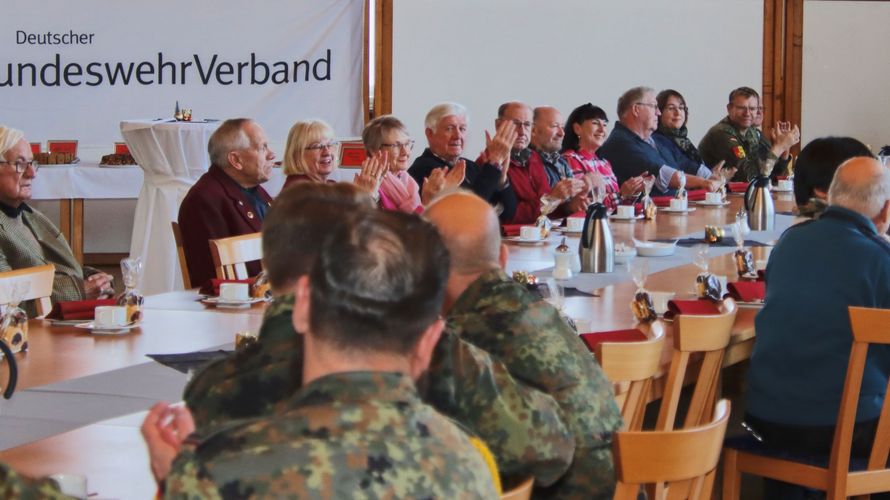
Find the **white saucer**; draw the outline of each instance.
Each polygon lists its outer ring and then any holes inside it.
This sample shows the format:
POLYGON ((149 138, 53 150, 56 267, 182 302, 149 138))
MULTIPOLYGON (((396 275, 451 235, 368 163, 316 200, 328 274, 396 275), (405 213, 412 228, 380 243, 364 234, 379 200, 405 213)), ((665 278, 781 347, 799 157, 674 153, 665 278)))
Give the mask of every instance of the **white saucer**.
POLYGON ((737 306, 741 308, 753 308, 758 309, 762 308, 765 304, 766 303, 762 301, 758 302, 748 302, 736 301, 737 306))
POLYGON ((94 335, 119 335, 127 333, 130 330, 139 326, 138 324, 134 323, 118 326, 110 326, 101 328, 97 328, 94 322, 87 322, 74 325, 77 328, 90 330, 94 335))
POLYGON ((676 210, 672 209, 669 207, 659 207, 658 210, 662 212, 676 214, 683 214, 690 213, 696 210, 696 208, 694 207, 689 207, 685 210, 676 210))
POLYGON ((636 220, 645 218, 643 214, 637 215, 634 216, 629 218, 625 217, 620 217, 616 214, 609 215, 609 219, 614 221, 629 222, 633 222, 636 220))
POLYGON ((793 192, 793 188, 791 189, 780 189, 777 187, 772 187, 771 190, 772 192, 779 193, 788 193, 793 192))
POLYGON ((519 236, 515 236, 511 237, 506 237, 503 239, 505 242, 518 244, 523 245, 534 245, 545 244, 549 242, 546 238, 540 239, 524 239, 519 236))
POLYGON ((635 240, 635 245, 638 257, 660 257, 674 255, 676 248, 676 242, 672 243, 652 242, 635 240))
POLYGON ((225 300, 218 297, 207 297, 201 300, 202 303, 207 304, 214 305, 219 308, 248 308, 254 304, 266 300, 263 298, 252 298, 245 300, 225 300))
POLYGON ((728 201, 720 203, 710 203, 706 201, 696 201, 695 204, 700 206, 707 207, 722 207, 730 205, 730 202, 728 201))
POLYGON ((582 232, 582 230, 574 231, 567 229, 569 228, 563 227, 556 227, 552 230, 569 236, 580 236, 582 232))

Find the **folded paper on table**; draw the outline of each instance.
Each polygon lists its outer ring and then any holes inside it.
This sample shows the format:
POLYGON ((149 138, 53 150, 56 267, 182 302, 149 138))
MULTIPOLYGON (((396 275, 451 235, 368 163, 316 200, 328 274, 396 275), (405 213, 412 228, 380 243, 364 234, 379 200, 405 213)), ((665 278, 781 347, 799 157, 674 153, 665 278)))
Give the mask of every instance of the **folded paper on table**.
POLYGON ((519 236, 521 231, 522 224, 504 224, 502 227, 502 231, 504 236, 519 236))
POLYGON ((696 315, 716 315, 721 313, 717 304, 709 300, 698 299, 696 300, 672 300, 668 302, 668 310, 664 316, 667 319, 672 319, 681 314, 696 315))
POLYGON ((116 299, 102 299, 100 300, 93 300, 75 301, 59 302, 54 305, 49 315, 47 315, 47 319, 66 320, 89 320, 94 319, 95 308, 99 306, 112 306, 117 305, 116 299))
POLYGON ((580 334, 581 339, 592 353, 595 351, 597 345, 604 342, 637 342, 647 340, 647 336, 638 329, 626 329, 601 332, 586 333, 580 334))
MULTIPOLYGON (((707 191, 700 189, 698 190, 693 190, 687 191, 687 201, 705 201, 707 191)), ((656 206, 662 207, 666 207, 670 206, 671 200, 676 198, 674 196, 654 196, 652 199, 656 206)))
POLYGON ((737 282, 732 282, 728 284, 727 288, 730 296, 736 300, 742 302, 762 302, 765 296, 765 282, 761 281, 741 281, 737 282))

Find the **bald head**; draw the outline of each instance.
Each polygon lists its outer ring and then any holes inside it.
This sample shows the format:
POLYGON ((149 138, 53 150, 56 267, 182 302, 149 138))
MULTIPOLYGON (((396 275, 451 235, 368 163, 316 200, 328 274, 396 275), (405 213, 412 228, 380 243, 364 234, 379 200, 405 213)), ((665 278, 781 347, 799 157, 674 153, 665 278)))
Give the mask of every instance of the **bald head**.
POLYGON ((534 109, 533 116, 533 122, 531 134, 531 144, 539 150, 549 153, 554 153, 559 151, 562 147, 563 138, 565 134, 563 126, 564 120, 559 110, 551 106, 542 106, 534 109))
POLYGON ((890 196, 890 170, 883 166, 875 159, 871 157, 858 157, 847 160, 839 166, 829 188, 829 204, 843 207, 856 212, 874 221, 881 216, 881 212, 886 211, 890 196))
POLYGON ((474 274, 484 272, 499 267, 500 241, 500 230, 497 216, 489 204, 474 194, 465 192, 458 192, 443 197, 434 202, 425 212, 425 216, 438 230, 450 254, 452 272, 459 274, 474 274))
POLYGON ((512 147, 513 152, 519 151, 529 146, 533 114, 532 110, 527 104, 517 101, 511 101, 503 104, 498 108, 498 117, 495 124, 498 125, 505 120, 511 121, 515 124, 517 136, 512 147))

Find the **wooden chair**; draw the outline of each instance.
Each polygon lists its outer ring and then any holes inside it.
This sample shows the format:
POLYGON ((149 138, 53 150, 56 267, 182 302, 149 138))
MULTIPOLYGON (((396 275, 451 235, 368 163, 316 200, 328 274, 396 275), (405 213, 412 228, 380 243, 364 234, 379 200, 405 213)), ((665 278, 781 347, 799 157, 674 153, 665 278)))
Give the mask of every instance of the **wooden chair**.
POLYGON ((253 233, 209 241, 211 252, 218 279, 249 279, 245 263, 262 259, 261 233, 253 233))
POLYGON ((180 228, 177 221, 172 221, 171 224, 179 261, 183 284, 185 289, 191 289, 192 287, 190 280, 188 268, 184 250, 180 228))
POLYGON ((725 349, 729 343, 737 309, 735 301, 729 298, 724 300, 717 315, 678 315, 675 320, 675 328, 673 334, 674 349, 655 430, 667 431, 675 428, 680 396, 693 353, 701 353, 701 364, 696 377, 694 390, 682 429, 704 424, 712 416, 719 385, 719 376, 722 365, 725 349))
POLYGON ((857 408, 869 344, 890 345, 890 310, 855 307, 849 307, 853 339, 834 437, 830 454, 822 465, 815 465, 813 460, 820 457, 802 457, 798 461, 786 454, 782 457, 770 456, 769 451, 760 446, 752 447, 746 446, 744 451, 728 446, 724 452, 723 498, 739 499, 741 473, 748 473, 825 491, 828 499, 840 499, 855 496, 890 491, 890 470, 886 466, 890 444, 890 397, 885 397, 870 455, 867 462, 851 466, 851 448, 857 408))
POLYGON ((620 431, 615 434, 613 442, 613 456, 618 480, 614 496, 615 500, 635 500, 642 485, 667 483, 667 487, 653 498, 675 498, 710 499, 714 475, 720 456, 720 452, 730 412, 729 400, 721 400, 716 406, 713 418, 706 424, 673 431, 620 431))
POLYGON ((530 477, 514 488, 501 494, 500 499, 503 500, 528 500, 531 498, 534 482, 534 478, 530 477))
POLYGON ((51 264, 4 272, 0 272, 0 303, 5 304, 10 302, 13 289, 16 283, 23 282, 27 283, 27 289, 23 295, 22 300, 34 300, 38 317, 43 317, 51 311, 52 307, 50 298, 53 288, 55 266, 51 264))
POLYGON ((607 378, 615 384, 623 386, 629 384, 617 398, 624 422, 623 430, 641 430, 644 414, 651 388, 653 378, 659 370, 664 347, 664 325, 659 321, 655 321, 649 327, 649 340, 636 342, 603 342, 597 345, 595 355, 607 378))

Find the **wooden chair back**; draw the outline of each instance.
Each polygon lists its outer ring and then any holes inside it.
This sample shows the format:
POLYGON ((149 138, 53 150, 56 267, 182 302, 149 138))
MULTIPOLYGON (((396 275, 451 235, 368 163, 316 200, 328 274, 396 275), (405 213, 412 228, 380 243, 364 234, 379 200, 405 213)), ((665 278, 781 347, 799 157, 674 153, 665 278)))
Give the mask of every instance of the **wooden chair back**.
POLYGON ((183 283, 185 289, 191 289, 192 287, 190 280, 188 267, 185 255, 180 228, 178 222, 172 220, 171 224, 179 262, 183 283))
POLYGON ((613 456, 618 480, 614 497, 617 500, 636 500, 641 486, 666 483, 666 487, 654 499, 672 498, 710 499, 715 474, 730 413, 730 402, 722 399, 716 406, 712 419, 706 424, 673 431, 618 431, 613 440, 613 456))
POLYGON ((500 499, 503 500, 528 500, 531 498, 534 482, 534 478, 530 477, 514 488, 501 494, 500 499))
POLYGON ((655 430, 671 430, 675 428, 680 396, 690 359, 694 353, 701 353, 701 364, 697 374, 692 398, 684 421, 683 428, 700 425, 706 422, 712 415, 719 385, 719 376, 723 361, 725 350, 729 343, 737 309, 734 299, 728 298, 721 303, 719 315, 678 315, 675 320, 675 329, 673 333, 673 354, 655 430))
POLYGON ((216 269, 217 279, 244 279, 249 278, 245 263, 262 259, 262 247, 261 232, 248 234, 212 240, 209 242, 214 265, 216 269))
POLYGON ((9 303, 16 283, 27 283, 21 300, 34 300, 38 317, 43 317, 51 311, 52 307, 50 297, 52 293, 55 271, 55 266, 51 264, 38 266, 4 272, 0 272, 0 305, 9 303))
MULTIPOLYGON (((869 344, 890 345, 890 309, 879 309, 859 307, 849 307, 853 339, 828 466, 822 467, 789 459, 746 452, 728 448, 724 451, 724 498, 739 498, 740 473, 750 473, 825 491, 828 499, 844 499, 851 496, 858 496, 890 491, 890 470, 886 465, 890 448, 890 398, 885 396, 866 469, 850 471, 851 450, 857 409, 869 344)), ((890 392, 890 381, 885 389, 890 392)))
POLYGON ((615 384, 622 386, 620 390, 616 387, 617 398, 624 422, 623 430, 641 430, 646 406, 651 389, 652 381, 659 370, 664 349, 665 335, 664 325, 658 320, 649 325, 648 340, 635 342, 604 342, 597 345, 595 355, 607 378, 615 384))

